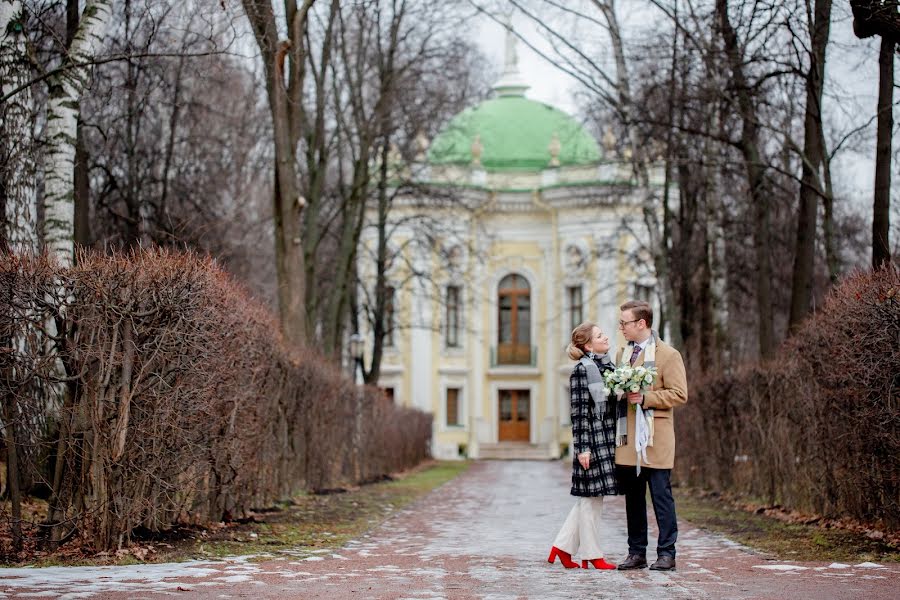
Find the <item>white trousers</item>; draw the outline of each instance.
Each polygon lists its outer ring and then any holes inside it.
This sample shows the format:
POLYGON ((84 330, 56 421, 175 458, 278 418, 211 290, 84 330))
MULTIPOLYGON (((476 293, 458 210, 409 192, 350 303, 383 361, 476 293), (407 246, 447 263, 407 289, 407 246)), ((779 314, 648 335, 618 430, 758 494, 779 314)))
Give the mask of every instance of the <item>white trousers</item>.
POLYGON ((577 555, 584 560, 589 560, 604 557, 600 547, 600 534, 603 496, 597 497, 578 497, 567 517, 553 544, 558 548, 572 555, 577 555))

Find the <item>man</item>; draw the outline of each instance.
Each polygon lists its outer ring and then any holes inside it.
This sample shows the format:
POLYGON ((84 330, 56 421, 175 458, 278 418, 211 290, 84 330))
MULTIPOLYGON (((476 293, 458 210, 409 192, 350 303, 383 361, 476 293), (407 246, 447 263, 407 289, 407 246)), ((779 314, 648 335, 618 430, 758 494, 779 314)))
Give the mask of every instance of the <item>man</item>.
POLYGON ((685 368, 680 352, 661 340, 652 328, 653 312, 649 304, 642 301, 629 301, 622 305, 619 327, 629 344, 617 352, 616 365, 656 366, 657 376, 651 388, 643 393, 627 393, 627 427, 625 415, 620 414, 620 424, 617 438, 616 469, 620 485, 620 493, 625 493, 629 551, 627 559, 617 567, 621 570, 638 569, 647 567, 646 554, 648 539, 646 492, 648 484, 659 533, 656 561, 649 567, 653 570, 675 570, 675 544, 677 537, 677 523, 670 481, 671 471, 674 465, 675 443, 673 409, 687 402, 687 389, 685 368), (635 435, 637 411, 632 405, 640 405, 644 411, 643 415, 652 423, 650 443, 646 450, 646 460, 638 455, 635 435))

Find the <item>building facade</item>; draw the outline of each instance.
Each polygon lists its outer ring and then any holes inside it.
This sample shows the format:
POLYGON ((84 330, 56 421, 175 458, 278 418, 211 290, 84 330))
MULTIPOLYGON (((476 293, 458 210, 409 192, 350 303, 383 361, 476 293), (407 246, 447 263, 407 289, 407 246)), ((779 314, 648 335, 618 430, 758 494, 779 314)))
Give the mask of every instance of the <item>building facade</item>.
MULTIPOLYGON (((640 269, 642 219, 642 196, 636 188, 630 162, 615 152, 615 141, 609 133, 600 145, 574 118, 553 107, 527 98, 510 41, 504 75, 494 88, 496 96, 455 116, 430 144, 423 140, 420 160, 411 169, 416 191, 397 195, 391 205, 389 251, 395 258, 386 274, 391 291, 389 325, 378 384, 398 403, 434 414, 433 455, 441 459, 501 457, 555 458, 566 452, 571 441, 568 384, 573 365, 564 352, 573 328, 585 319, 597 323, 615 344, 623 342, 617 331, 618 306, 628 298, 641 297, 654 302, 652 273, 640 269)), ((360 245, 362 298, 370 297, 374 276, 373 260, 378 237, 367 228, 360 245)), ((652 169, 651 184, 662 186, 662 171, 652 169)), ((374 210, 366 216, 371 225, 378 217, 374 210)))

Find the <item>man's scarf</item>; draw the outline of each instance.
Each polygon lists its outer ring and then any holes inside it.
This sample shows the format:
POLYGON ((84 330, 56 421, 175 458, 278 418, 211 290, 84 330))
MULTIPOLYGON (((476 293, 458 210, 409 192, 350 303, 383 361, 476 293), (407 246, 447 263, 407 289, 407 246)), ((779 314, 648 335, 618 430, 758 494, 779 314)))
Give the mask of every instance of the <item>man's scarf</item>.
MULTIPOLYGON (((653 409, 642 409, 640 404, 634 405, 636 414, 635 429, 636 468, 639 475, 642 461, 646 464, 650 464, 647 458, 646 448, 653 446, 653 423, 654 413, 653 409)), ((616 427, 616 446, 627 445, 627 414, 629 403, 627 399, 627 393, 623 392, 619 398, 616 427)), ((643 352, 644 357, 643 366, 648 369, 655 366, 656 343, 659 335, 651 329, 651 337, 643 352)), ((632 342, 623 349, 619 367, 631 367, 630 358, 635 344, 632 342)))

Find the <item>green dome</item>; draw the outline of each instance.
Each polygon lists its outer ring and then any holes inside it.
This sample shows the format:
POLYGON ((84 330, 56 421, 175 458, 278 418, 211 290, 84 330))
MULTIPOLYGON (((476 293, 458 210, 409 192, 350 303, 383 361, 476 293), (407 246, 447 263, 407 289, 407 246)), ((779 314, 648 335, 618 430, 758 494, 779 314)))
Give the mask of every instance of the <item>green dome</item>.
POLYGON ((484 102, 457 115, 432 143, 428 155, 429 162, 434 165, 470 165, 473 161, 473 143, 478 137, 482 149, 480 163, 486 171, 539 171, 552 165, 551 144, 555 145, 554 138, 558 139, 558 166, 588 165, 599 161, 600 155, 597 143, 575 119, 554 107, 516 95, 505 95, 484 102))

